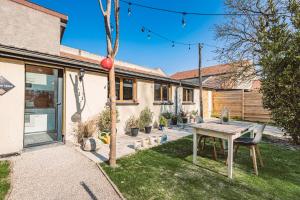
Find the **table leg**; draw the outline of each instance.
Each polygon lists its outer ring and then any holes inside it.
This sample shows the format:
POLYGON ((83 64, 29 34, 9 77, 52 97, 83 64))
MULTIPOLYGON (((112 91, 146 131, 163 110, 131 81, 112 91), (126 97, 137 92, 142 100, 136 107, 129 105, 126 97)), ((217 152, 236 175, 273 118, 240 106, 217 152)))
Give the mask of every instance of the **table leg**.
POLYGON ((196 164, 197 152, 198 148, 197 150, 198 143, 196 129, 193 133, 193 163, 196 164))
POLYGON ((233 141, 232 137, 229 137, 228 140, 228 177, 232 179, 233 175, 233 141))

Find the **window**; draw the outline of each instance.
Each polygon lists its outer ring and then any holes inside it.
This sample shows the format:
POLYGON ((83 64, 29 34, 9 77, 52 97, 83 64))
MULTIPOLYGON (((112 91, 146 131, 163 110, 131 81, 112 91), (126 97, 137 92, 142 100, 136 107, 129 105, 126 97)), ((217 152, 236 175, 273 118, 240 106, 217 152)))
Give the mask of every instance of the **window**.
POLYGON ((130 78, 126 78, 116 77, 116 99, 118 102, 131 101, 136 101, 136 80, 130 78))
POLYGON ((171 101, 171 86, 166 84, 156 83, 154 85, 154 101, 171 101))
POLYGON ((194 89, 183 88, 183 102, 193 102, 194 97, 193 90, 194 89))

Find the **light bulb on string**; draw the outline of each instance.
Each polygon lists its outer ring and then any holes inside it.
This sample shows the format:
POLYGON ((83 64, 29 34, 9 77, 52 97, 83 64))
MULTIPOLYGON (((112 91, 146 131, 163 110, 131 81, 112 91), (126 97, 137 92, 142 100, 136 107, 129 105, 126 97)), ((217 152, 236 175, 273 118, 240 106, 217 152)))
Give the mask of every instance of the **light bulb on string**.
POLYGON ((182 18, 181 22, 183 29, 186 25, 186 22, 185 17, 186 13, 184 11, 182 14, 182 18))
POLYGON ((191 45, 189 43, 189 50, 191 50, 191 45))
POLYGON ((175 45, 174 41, 172 41, 172 42, 172 46, 174 49, 175 45))
POLYGON ((141 30, 141 32, 145 32, 145 27, 142 27, 141 30))
POLYGON ((131 16, 132 12, 131 6, 132 4, 130 1, 128 4, 129 8, 128 6, 128 16, 131 16))
POLYGON ((110 28, 112 33, 114 31, 114 27, 111 23, 110 28))
POLYGON ((148 31, 147 38, 149 41, 151 38, 151 34, 149 33, 151 33, 149 29, 148 31))

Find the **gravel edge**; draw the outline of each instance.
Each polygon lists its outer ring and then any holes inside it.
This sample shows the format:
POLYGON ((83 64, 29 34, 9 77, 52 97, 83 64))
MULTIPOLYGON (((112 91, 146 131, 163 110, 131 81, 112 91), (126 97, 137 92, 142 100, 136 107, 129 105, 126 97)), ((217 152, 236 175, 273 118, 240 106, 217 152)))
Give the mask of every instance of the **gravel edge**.
POLYGON ((126 200, 126 199, 119 190, 118 188, 113 182, 102 168, 98 162, 97 164, 96 164, 99 169, 101 172, 105 177, 111 185, 118 195, 122 200, 126 200))

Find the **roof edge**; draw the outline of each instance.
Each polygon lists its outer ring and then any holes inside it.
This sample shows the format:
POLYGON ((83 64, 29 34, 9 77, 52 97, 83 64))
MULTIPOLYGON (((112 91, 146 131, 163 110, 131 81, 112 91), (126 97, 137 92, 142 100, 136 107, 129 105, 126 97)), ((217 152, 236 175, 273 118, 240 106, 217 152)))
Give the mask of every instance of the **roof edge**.
POLYGON ((44 7, 34 3, 32 3, 26 0, 9 0, 11 1, 22 5, 38 11, 51 15, 55 17, 57 17, 61 19, 61 22, 66 23, 67 23, 68 19, 68 16, 64 14, 58 12, 44 7))

